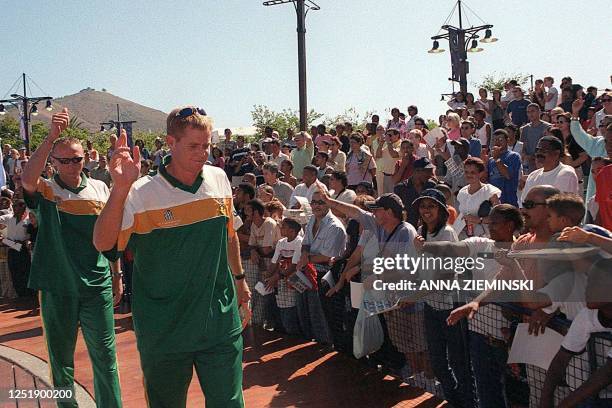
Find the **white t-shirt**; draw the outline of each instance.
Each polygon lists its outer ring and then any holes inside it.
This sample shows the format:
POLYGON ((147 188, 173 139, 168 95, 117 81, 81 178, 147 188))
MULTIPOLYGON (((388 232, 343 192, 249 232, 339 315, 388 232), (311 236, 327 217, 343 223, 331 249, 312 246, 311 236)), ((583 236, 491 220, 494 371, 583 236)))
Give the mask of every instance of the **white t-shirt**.
MULTIPOLYGON (((612 327, 604 327, 599 320, 599 309, 594 309, 584 308, 575 318, 561 344, 564 349, 574 354, 581 354, 585 349, 592 333, 601 332, 612 332, 612 327)), ((608 357, 612 357, 612 348, 608 352, 608 357)))
POLYGON ((552 300, 552 305, 543 309, 543 311, 550 314, 555 312, 558 309, 566 315, 569 320, 574 320, 584 307, 586 307, 585 296, 585 292, 587 284, 587 274, 579 271, 572 271, 562 274, 554 278, 545 286, 537 291, 546 295, 552 300))
POLYGON ((553 95, 552 99, 549 100, 551 101, 545 102, 545 106, 544 109, 545 111, 549 111, 556 107, 557 106, 558 98, 558 90, 553 86, 552 86, 548 89, 547 93, 547 97, 549 95, 553 95))
MULTIPOLYGON (((456 294, 437 291, 428 295, 423 299, 428 305, 437 310, 450 310, 454 308, 457 300, 456 294)), ((426 241, 429 242, 457 242, 458 238, 454 229, 450 225, 446 225, 435 235, 428 234, 426 241)), ((419 278, 425 280, 435 280, 440 279, 439 272, 430 270, 425 271, 419 271, 419 278)), ((419 230, 419 235, 423 235, 423 226, 419 230)))
MULTIPOLYGON (((505 339, 501 328, 509 328, 510 325, 507 319, 503 316, 501 307, 494 304, 488 304, 480 307, 474 318, 469 321, 469 330, 487 336, 493 337, 499 340, 505 339)), ((477 237, 471 237, 461 241, 468 245, 470 258, 483 257, 483 254, 492 253, 496 252, 495 241, 487 238, 477 237)), ((492 281, 502 267, 492 258, 484 258, 483 262, 484 266, 482 270, 474 268, 472 271, 472 279, 492 281)))
MULTIPOLYGON (((477 215, 480 205, 494 196, 500 197, 502 193, 500 189, 490 184, 483 184, 479 190, 473 194, 468 193, 469 185, 465 186, 459 190, 456 200, 459 204, 457 208, 461 216, 466 215, 477 215)), ((484 236, 488 234, 488 231, 483 224, 474 224, 474 236, 484 236)))
POLYGON ((281 237, 280 232, 280 228, 274 219, 270 217, 266 217, 260 227, 256 227, 255 223, 251 223, 251 230, 248 244, 251 246, 266 247, 273 247, 281 237))
POLYGON ((527 178, 519 206, 525 200, 528 193, 532 187, 542 185, 551 185, 557 188, 562 192, 580 194, 578 179, 575 171, 573 167, 560 163, 559 165, 546 173, 543 168, 533 171, 527 178))
MULTIPOLYGON (((297 201, 295 197, 305 197, 310 202, 314 193, 318 191, 317 183, 315 182, 308 187, 305 183, 301 183, 296 186, 293 192, 289 201, 289 208, 293 208, 297 201)), ((326 185, 322 185, 323 189, 327 191, 326 185)))
MULTIPOLYGON (((274 254, 271 260, 272 263, 277 263, 280 258, 291 258, 291 264, 298 264, 301 254, 301 247, 303 238, 301 236, 297 236, 293 241, 288 241, 286 237, 281 238, 277 243, 274 254)), ((281 308, 288 308, 296 306, 295 290, 288 286, 286 278, 281 278, 278 283, 278 290, 276 296, 277 305, 281 308)))
POLYGON ((420 159, 420 158, 424 158, 431 159, 430 151, 429 150, 427 144, 421 142, 415 150, 415 156, 420 159))

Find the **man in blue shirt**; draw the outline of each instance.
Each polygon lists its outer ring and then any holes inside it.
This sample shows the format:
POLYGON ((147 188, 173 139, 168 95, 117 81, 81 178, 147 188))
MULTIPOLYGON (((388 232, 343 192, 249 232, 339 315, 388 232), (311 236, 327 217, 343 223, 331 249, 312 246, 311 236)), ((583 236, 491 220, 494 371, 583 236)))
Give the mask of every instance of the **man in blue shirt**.
POLYGON ((522 164, 520 155, 513 151, 508 151, 508 133, 503 129, 498 129, 493 134, 493 139, 492 156, 489 160, 488 165, 488 177, 489 183, 500 189, 502 193, 500 199, 501 203, 506 203, 518 207, 517 191, 519 182, 522 164))
POLYGON ((516 86, 513 91, 514 99, 508 104, 507 108, 507 112, 510 116, 512 123, 519 127, 523 125, 528 122, 527 111, 527 107, 530 103, 530 101, 524 98, 524 94, 522 89, 516 86))

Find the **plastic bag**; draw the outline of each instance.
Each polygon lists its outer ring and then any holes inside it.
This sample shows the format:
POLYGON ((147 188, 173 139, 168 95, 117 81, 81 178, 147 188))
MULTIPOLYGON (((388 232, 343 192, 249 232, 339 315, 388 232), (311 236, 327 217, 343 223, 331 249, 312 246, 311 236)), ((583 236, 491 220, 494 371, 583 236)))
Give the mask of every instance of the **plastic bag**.
POLYGON ((358 313, 354 328, 353 337, 353 354, 358 359, 375 352, 382 346, 384 339, 384 333, 378 315, 368 316, 367 312, 363 309, 360 309, 358 313))

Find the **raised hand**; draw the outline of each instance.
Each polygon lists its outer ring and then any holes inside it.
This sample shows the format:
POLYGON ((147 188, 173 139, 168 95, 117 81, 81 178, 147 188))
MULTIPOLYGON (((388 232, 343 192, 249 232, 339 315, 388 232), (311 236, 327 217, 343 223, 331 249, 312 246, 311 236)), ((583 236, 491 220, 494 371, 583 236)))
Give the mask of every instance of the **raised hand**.
POLYGON ((130 149, 127 143, 127 134, 125 130, 122 130, 109 164, 109 170, 114 184, 114 188, 129 187, 140 177, 141 161, 139 146, 134 146, 131 150, 133 157, 130 154, 130 149))
POLYGON ((58 139, 61 133, 68 127, 69 121, 69 114, 67 108, 63 108, 62 112, 57 113, 52 115, 52 119, 51 123, 50 132, 47 138, 49 141, 53 142, 58 139))
POLYGON ((572 227, 568 227, 564 228, 560 236, 556 239, 559 241, 563 241, 582 244, 588 242, 590 234, 586 231, 579 227, 576 226, 572 227))
POLYGON ((572 112, 573 116, 577 117, 579 114, 584 105, 584 99, 580 98, 578 98, 572 102, 572 112))
POLYGON ((460 320, 467 317, 468 320, 472 319, 477 312, 480 305, 476 302, 470 302, 453 310, 447 319, 447 325, 451 326, 456 324, 460 320))

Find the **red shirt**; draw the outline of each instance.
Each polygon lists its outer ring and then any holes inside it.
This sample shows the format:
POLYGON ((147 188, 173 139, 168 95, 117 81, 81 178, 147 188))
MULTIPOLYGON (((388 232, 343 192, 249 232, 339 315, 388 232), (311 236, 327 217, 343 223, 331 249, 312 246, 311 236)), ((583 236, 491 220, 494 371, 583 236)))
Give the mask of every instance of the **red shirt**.
POLYGON ((608 230, 612 230, 612 165, 607 165, 598 172, 595 176, 596 189, 595 200, 599 206, 599 212, 598 214, 601 221, 601 225, 608 230))

